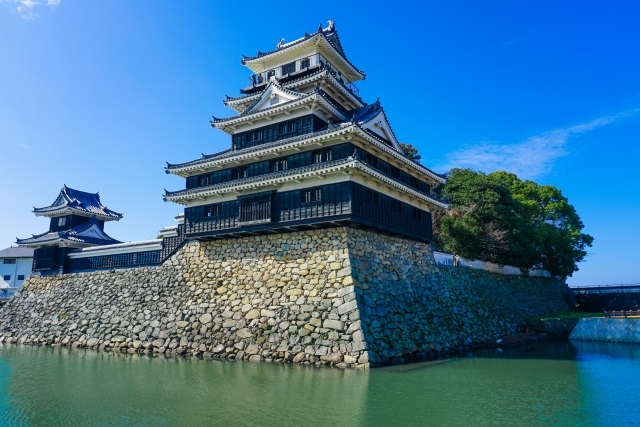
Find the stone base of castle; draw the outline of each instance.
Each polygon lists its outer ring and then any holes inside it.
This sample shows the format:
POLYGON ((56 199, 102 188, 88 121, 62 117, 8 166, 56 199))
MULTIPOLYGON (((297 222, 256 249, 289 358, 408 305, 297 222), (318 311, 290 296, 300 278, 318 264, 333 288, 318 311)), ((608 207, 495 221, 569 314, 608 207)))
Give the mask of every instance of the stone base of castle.
POLYGON ((22 289, 0 312, 0 342, 39 345, 55 345, 143 353, 289 362, 363 368, 397 362, 426 359, 459 352, 490 342, 513 332, 530 317, 554 314, 568 309, 563 297, 566 286, 557 279, 500 275, 476 270, 435 266, 430 245, 358 229, 344 227, 328 229, 204 242, 190 242, 162 266, 154 267, 29 278, 22 289))

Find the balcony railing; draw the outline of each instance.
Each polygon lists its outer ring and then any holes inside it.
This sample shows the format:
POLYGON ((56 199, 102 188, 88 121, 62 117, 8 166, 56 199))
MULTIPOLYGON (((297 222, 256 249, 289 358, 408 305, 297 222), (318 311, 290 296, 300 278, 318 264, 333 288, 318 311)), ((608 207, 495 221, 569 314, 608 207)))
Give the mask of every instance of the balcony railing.
POLYGON ((256 74, 250 75, 251 86, 248 88, 256 87, 268 83, 271 77, 274 76, 279 79, 301 72, 314 67, 319 67, 328 69, 330 73, 334 76, 339 83, 354 95, 359 98, 360 96, 358 88, 341 73, 321 54, 315 54, 310 56, 302 58, 287 64, 256 74))

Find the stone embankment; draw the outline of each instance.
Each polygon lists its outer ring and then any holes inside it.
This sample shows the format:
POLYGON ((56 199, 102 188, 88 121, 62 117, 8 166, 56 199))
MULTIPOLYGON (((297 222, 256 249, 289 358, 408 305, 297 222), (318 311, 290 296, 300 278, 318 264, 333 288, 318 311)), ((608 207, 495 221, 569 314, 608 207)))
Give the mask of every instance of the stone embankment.
POLYGON ((161 266, 31 278, 0 313, 0 342, 39 345, 56 345, 142 353, 289 362, 344 367, 366 367, 451 354, 492 341, 513 332, 529 317, 553 314, 567 309, 562 296, 566 286, 554 279, 505 276, 482 271, 435 266, 429 245, 350 228, 331 229, 205 242, 190 242, 161 266))
POLYGON ((581 318, 569 337, 572 340, 598 341, 628 343, 640 343, 640 319, 636 318, 581 318))

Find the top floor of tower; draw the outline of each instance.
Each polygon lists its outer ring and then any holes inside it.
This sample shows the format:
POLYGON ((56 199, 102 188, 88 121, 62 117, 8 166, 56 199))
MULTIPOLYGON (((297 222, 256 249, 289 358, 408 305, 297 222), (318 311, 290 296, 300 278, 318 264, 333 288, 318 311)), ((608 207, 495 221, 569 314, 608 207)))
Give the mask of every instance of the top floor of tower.
POLYGON ((311 34, 307 33, 301 38, 285 43, 282 38, 273 51, 265 52, 258 51, 257 56, 243 56, 242 64, 250 69, 253 73, 250 78, 250 85, 240 91, 246 95, 260 91, 274 78, 282 83, 299 78, 314 71, 321 69, 329 70, 339 83, 343 85, 354 95, 359 97, 359 92, 354 83, 365 78, 365 73, 354 66, 348 59, 345 53, 333 22, 329 21, 328 27, 324 28, 320 26, 316 32, 311 34))

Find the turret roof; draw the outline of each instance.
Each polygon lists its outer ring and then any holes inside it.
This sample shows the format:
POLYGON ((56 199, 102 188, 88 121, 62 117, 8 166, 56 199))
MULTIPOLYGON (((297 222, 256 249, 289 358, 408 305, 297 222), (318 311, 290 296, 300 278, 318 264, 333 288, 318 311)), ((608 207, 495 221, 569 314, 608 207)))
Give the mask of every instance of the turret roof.
MULTIPOLYGON (((342 92, 353 100, 355 104, 365 105, 360 96, 347 87, 344 82, 339 80, 332 74, 332 70, 329 69, 323 64, 313 67, 313 72, 302 75, 290 80, 278 79, 278 83, 281 88, 291 90, 299 86, 308 84, 328 78, 335 83, 336 87, 341 88, 342 92)), ((224 105, 235 109, 240 112, 247 111, 236 108, 236 105, 249 103, 261 97, 266 90, 268 86, 265 86, 258 91, 248 94, 244 94, 237 97, 225 96, 224 105)))
POLYGON ((62 244, 67 243, 72 245, 87 246, 117 244, 121 242, 110 237, 104 231, 100 229, 98 220, 94 217, 88 221, 71 229, 62 231, 52 232, 46 232, 38 235, 34 235, 30 238, 21 239, 17 238, 16 243, 21 246, 36 247, 48 245, 62 244))
MULTIPOLYGON (((280 89, 297 95, 289 101, 284 102, 256 111, 251 107, 244 112, 238 115, 226 118, 220 118, 212 117, 211 126, 215 128, 219 128, 225 131, 225 126, 234 124, 268 115, 279 110, 285 110, 298 104, 302 105, 309 102, 320 101, 330 110, 335 114, 342 119, 348 118, 348 111, 333 99, 322 89, 317 88, 309 94, 296 92, 286 89, 280 89)), ((262 97, 255 102, 259 103, 262 97)))
POLYGON ((338 35, 335 24, 331 23, 328 27, 323 29, 321 25, 316 32, 311 34, 306 33, 303 37, 288 43, 279 43, 276 49, 266 52, 258 51, 256 56, 243 56, 241 63, 251 68, 250 65, 259 59, 263 60, 270 56, 275 55, 281 52, 298 46, 308 41, 310 45, 319 39, 325 40, 328 45, 352 68, 355 73, 359 74, 360 78, 365 78, 365 73, 357 68, 350 62, 346 56, 338 35))
POLYGON ((114 220, 118 220, 122 218, 122 214, 111 210, 101 204, 99 193, 89 193, 73 189, 64 185, 55 201, 49 206, 38 208, 34 207, 33 212, 38 216, 54 217, 66 214, 70 211, 85 216, 95 216, 100 219, 105 221, 114 220))

